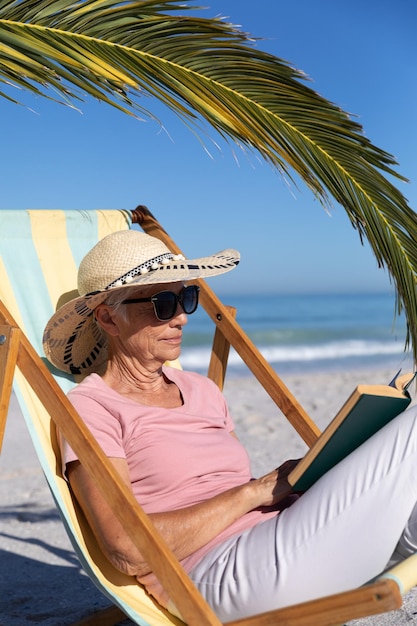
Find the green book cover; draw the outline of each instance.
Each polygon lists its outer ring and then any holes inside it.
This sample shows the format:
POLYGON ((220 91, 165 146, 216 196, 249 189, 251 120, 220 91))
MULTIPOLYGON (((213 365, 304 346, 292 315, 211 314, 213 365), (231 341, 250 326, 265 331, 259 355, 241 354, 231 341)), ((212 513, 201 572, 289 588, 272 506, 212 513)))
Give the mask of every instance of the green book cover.
POLYGON ((412 373, 395 378, 390 385, 359 385, 350 396, 338 413, 297 466, 290 474, 288 479, 294 491, 305 491, 325 473, 369 438, 375 433, 407 408, 411 401, 410 395, 407 390, 414 377, 412 373))

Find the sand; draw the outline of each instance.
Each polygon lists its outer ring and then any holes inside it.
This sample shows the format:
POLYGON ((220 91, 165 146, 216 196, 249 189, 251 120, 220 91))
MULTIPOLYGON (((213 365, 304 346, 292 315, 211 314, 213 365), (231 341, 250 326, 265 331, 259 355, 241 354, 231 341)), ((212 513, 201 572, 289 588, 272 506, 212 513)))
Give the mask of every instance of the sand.
MULTIPOLYGON (((30 438, 16 402, 13 396, 9 412, 0 465, 0 626, 23 626, 37 624, 48 626, 65 626, 81 620, 92 611, 108 606, 108 601, 94 586, 82 571, 66 535, 38 462, 30 438)), ((250 454, 255 475, 261 475, 288 458, 299 458, 307 448, 282 417, 279 411, 257 382, 250 378, 231 378, 226 382, 225 393, 236 423, 236 431, 250 454)), ((356 371, 331 374, 292 375, 285 377, 285 383, 321 429, 326 425, 357 383, 387 382, 392 372, 356 371)), ((350 622, 350 626, 409 626, 417 623, 417 597, 414 590, 405 596, 404 606, 396 612, 350 622)), ((122 625, 133 624, 128 619, 122 625)))

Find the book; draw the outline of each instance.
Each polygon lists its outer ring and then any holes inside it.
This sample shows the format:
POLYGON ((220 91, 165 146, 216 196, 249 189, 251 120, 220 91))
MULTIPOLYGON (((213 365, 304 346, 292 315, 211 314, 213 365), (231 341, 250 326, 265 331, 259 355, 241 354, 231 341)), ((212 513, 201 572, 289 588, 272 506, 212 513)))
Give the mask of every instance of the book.
POLYGON ((287 477, 293 491, 304 492, 325 473, 340 461, 347 456, 390 421, 406 409, 412 400, 408 390, 417 373, 408 373, 400 376, 401 369, 389 384, 358 385, 333 419, 321 434, 313 445, 287 477))

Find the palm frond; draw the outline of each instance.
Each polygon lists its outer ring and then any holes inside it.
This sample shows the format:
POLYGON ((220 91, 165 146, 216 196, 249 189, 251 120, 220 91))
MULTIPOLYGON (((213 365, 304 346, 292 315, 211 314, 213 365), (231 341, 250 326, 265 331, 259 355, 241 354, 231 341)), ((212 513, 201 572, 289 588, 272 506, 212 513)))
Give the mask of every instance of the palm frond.
POLYGON ((380 265, 387 268, 396 288, 396 311, 405 310, 408 329, 406 347, 413 345, 414 358, 417 363, 417 301, 416 284, 417 262, 417 218, 404 197, 389 179, 405 180, 397 171, 395 158, 366 139, 361 126, 346 113, 311 89, 302 73, 283 60, 259 50, 247 34, 223 20, 194 17, 189 12, 192 7, 173 0, 122 1, 118 0, 0 0, 0 96, 11 98, 10 92, 1 86, 10 84, 70 104, 81 101, 87 93, 130 114, 153 115, 142 103, 141 96, 150 95, 162 102, 189 124, 204 120, 225 138, 257 152, 282 174, 290 178, 295 171, 325 206, 331 202, 331 197, 343 206, 360 237, 368 240, 380 265))

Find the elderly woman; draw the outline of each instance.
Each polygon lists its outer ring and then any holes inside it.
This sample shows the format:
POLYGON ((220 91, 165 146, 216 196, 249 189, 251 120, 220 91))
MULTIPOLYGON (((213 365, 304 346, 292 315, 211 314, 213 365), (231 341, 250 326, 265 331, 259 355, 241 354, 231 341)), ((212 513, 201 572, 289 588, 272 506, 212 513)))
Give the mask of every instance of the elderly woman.
MULTIPOLYGON (((299 498, 291 496, 286 477, 296 462, 290 461, 261 478, 252 478, 248 456, 236 436, 224 397, 212 382, 200 375, 168 367, 164 364, 179 357, 184 326, 198 305, 199 287, 185 282, 226 272, 238 265, 239 254, 231 249, 206 258, 190 260, 174 256, 159 240, 134 230, 108 235, 87 254, 79 267, 79 297, 60 308, 45 328, 44 351, 54 365, 67 372, 88 375, 68 396, 113 464, 220 619, 230 620, 358 586, 379 573, 388 563, 398 561, 417 549, 417 435, 415 407, 403 413, 328 473, 299 498)), ((106 555, 119 570, 136 577, 161 604, 177 614, 174 606, 71 449, 62 444, 68 481, 106 555)))

